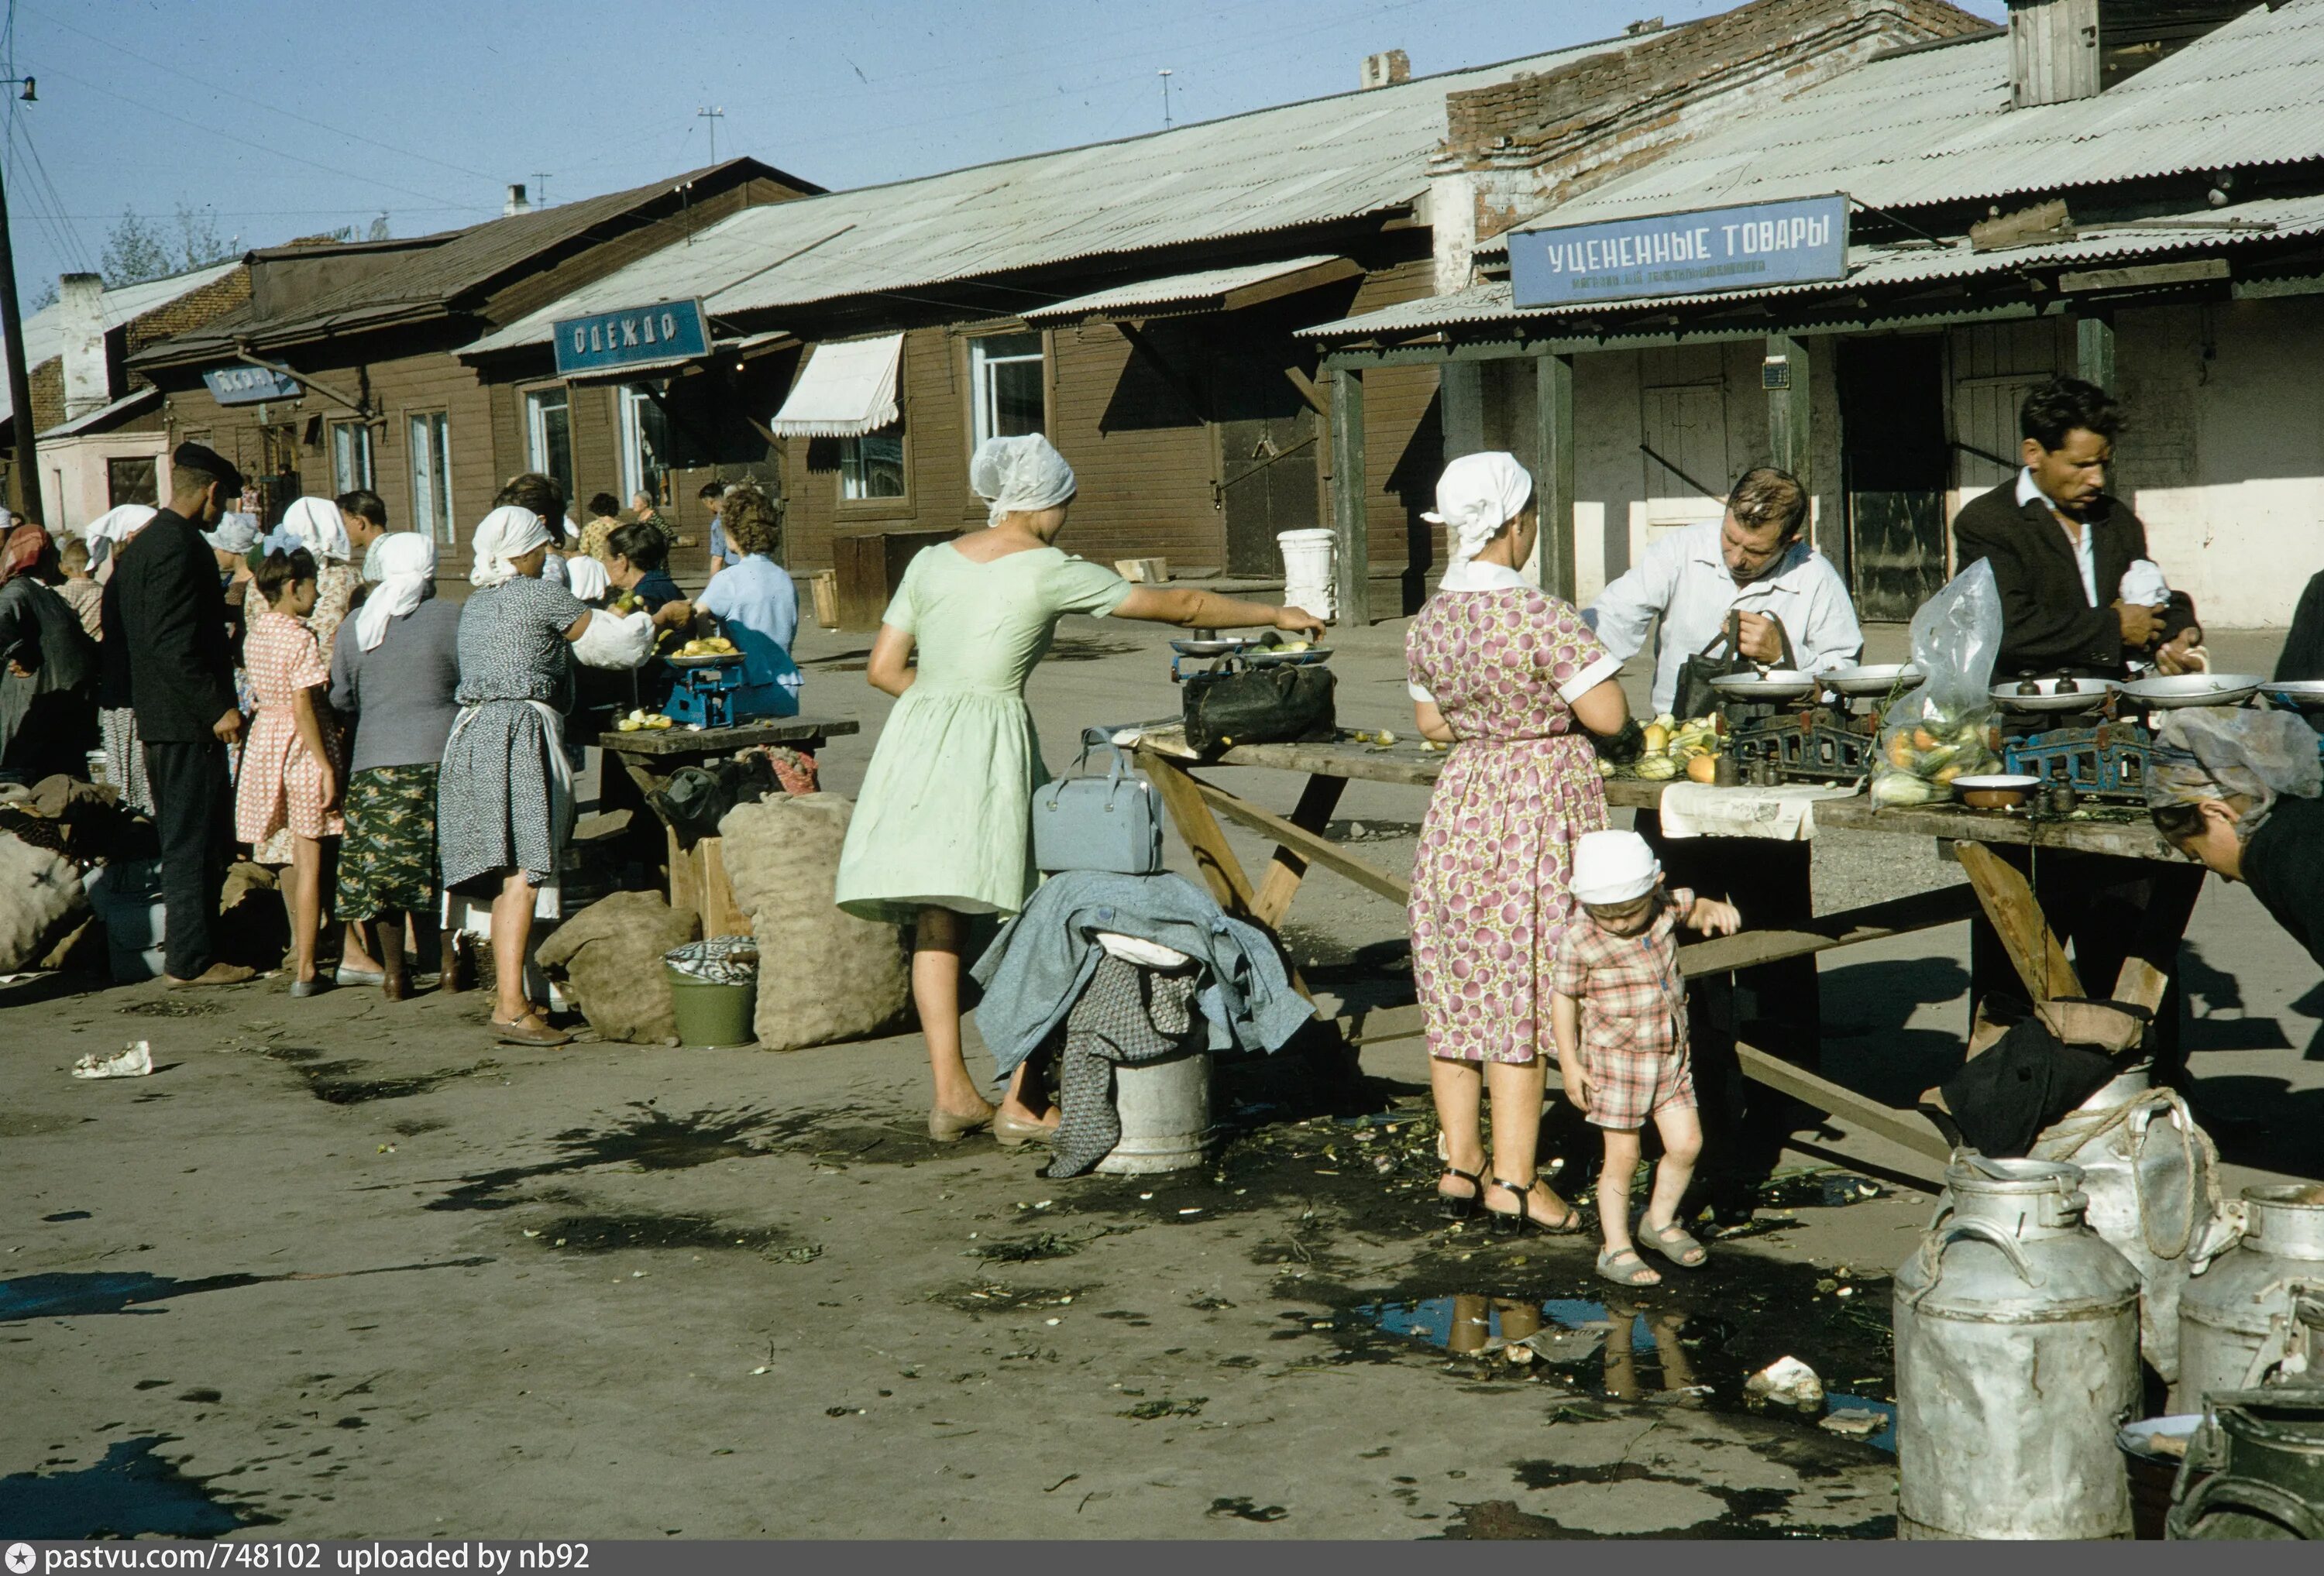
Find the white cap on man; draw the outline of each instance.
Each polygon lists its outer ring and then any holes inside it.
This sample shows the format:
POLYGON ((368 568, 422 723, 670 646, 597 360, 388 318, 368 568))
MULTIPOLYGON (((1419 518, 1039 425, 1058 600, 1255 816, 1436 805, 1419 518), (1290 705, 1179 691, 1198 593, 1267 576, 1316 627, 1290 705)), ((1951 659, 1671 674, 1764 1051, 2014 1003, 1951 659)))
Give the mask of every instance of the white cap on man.
POLYGON ((1572 889, 1576 899, 1590 906, 1628 903, 1650 892, 1662 875, 1661 866, 1650 846, 1634 831, 1606 830, 1584 834, 1575 846, 1572 889))

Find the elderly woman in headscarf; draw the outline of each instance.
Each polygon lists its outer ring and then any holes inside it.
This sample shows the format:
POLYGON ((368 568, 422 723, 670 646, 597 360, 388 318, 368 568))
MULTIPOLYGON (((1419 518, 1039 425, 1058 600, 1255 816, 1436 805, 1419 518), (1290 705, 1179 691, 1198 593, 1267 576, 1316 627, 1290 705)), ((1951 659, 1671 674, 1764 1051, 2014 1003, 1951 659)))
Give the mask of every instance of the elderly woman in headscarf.
POLYGON ((916 555, 885 613, 867 666, 867 681, 898 700, 882 730, 843 849, 835 889, 839 907, 859 917, 915 926, 912 989, 935 1078, 929 1136, 948 1142, 989 1127, 1005 1146, 1048 1137, 1056 1115, 1021 1063, 997 1109, 980 1093, 960 1050, 960 959, 972 917, 1015 915, 1038 882, 1029 843, 1032 791, 1048 779, 1023 688, 1049 645, 1058 619, 1070 612, 1204 628, 1272 627, 1315 636, 1323 625, 1313 614, 1177 587, 1134 587, 1111 570, 1056 548, 1077 486, 1072 468, 1042 436, 988 438, 972 458, 970 483, 988 504, 988 528, 916 555))
POLYGON ((650 653, 650 623, 642 613, 623 616, 586 607, 565 589, 539 577, 554 539, 540 513, 507 502, 486 513, 473 539, 472 593, 461 611, 457 633, 459 712, 445 745, 438 781, 437 836, 445 891, 476 886, 489 895, 496 993, 491 1026, 504 1043, 556 1046, 571 1037, 552 1028, 526 994, 525 973, 533 917, 559 918, 558 865, 574 819, 571 770, 563 739, 563 714, 572 698, 567 652, 594 667, 632 668, 650 653))
MULTIPOLYGON (((337 865, 336 910, 380 963, 385 998, 402 1000, 410 988, 404 943, 408 917, 425 961, 434 948, 439 902, 437 825, 438 768, 458 714, 460 605, 435 597, 436 546, 425 533, 400 532, 380 537, 375 559, 380 576, 362 606, 341 625, 330 659, 330 705, 356 726, 344 801, 345 829, 337 865)), ((456 958, 445 957, 443 989, 458 990, 456 958)))
POLYGON ((96 705, 97 653, 72 607, 52 587, 61 577, 53 542, 39 525, 20 522, 8 534, 0 550, 0 774, 28 783, 59 773, 79 777, 87 771, 86 756, 97 741, 96 705))
POLYGON ((1437 510, 1424 516, 1446 529, 1449 564, 1437 592, 1407 629, 1408 689, 1423 737, 1452 747, 1423 825, 1414 870, 1408 926, 1446 1168, 1437 1188, 1441 1213, 1460 1220, 1483 1207, 1499 1230, 1578 1231, 1581 1214, 1536 1177, 1536 1153, 1551 1040, 1550 983, 1557 943, 1575 914, 1570 882, 1574 846, 1584 834, 1607 826, 1605 797, 1587 733, 1619 735, 1630 723, 1613 659, 1573 606, 1543 591, 1522 573, 1539 534, 1529 474, 1508 453, 1481 453, 1452 460, 1436 485, 1437 510), (1480 1106, 1489 1100, 1493 1118, 1489 1174, 1480 1129, 1480 1106))
POLYGON ((2324 770, 2317 733, 2292 712, 2190 707, 2170 713, 2160 730, 2147 788, 2151 816, 2159 832, 2186 857, 2221 877, 2246 884, 2268 912, 2320 963, 2324 963, 2324 770))

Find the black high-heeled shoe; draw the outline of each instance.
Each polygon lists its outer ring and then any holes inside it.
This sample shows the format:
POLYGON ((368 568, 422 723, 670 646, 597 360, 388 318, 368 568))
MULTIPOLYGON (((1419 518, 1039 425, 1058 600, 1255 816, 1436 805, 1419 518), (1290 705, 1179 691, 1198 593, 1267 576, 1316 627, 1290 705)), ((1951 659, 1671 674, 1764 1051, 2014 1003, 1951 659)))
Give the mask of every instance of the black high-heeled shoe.
POLYGON ((1565 1220, 1554 1224, 1532 1214, 1533 1190, 1538 1184, 1538 1176, 1518 1183, 1495 1176, 1490 1184, 1517 1196, 1520 1204, 1517 1210, 1504 1212, 1484 1204, 1484 1212, 1490 1219, 1493 1230, 1499 1235, 1519 1235, 1529 1230, 1559 1236, 1577 1234, 1582 1230, 1582 1212, 1577 1207, 1568 1203, 1565 1220))
POLYGON ((1482 1169, 1476 1173, 1464 1172, 1448 1163, 1444 1164, 1444 1175, 1462 1178, 1471 1185, 1472 1192, 1465 1196, 1443 1192, 1441 1182, 1437 1193, 1437 1212, 1440 1217, 1451 1221, 1465 1221, 1474 1216, 1480 1203, 1483 1186, 1482 1169))

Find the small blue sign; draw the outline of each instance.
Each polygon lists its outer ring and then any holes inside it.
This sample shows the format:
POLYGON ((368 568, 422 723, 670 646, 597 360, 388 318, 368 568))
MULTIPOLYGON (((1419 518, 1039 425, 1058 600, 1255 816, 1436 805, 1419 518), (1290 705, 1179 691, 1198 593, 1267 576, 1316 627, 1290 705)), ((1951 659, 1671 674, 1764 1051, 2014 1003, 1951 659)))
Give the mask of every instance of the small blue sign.
POLYGON ((298 382, 270 368, 245 364, 209 370, 201 374, 206 384, 219 405, 229 406, 300 398, 301 390, 298 382))
POLYGON ((1843 279, 1847 273, 1848 199, 1844 195, 1831 195, 1518 232, 1508 236, 1514 304, 1520 308, 1555 308, 1627 300, 1690 295, 1843 279))
POLYGON ((594 314, 558 321, 554 330, 556 368, 559 375, 617 369, 635 364, 706 356, 711 346, 706 315, 698 299, 594 314))

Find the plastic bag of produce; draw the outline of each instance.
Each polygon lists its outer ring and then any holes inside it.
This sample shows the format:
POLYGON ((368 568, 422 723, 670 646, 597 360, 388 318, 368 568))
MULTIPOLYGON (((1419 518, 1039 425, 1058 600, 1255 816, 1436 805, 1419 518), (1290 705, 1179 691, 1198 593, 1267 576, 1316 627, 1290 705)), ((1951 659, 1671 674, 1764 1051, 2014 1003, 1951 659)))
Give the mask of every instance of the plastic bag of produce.
POLYGON ((1913 659, 1925 676, 1922 683, 1895 702, 1884 715, 1879 753, 1870 790, 1876 805, 1904 806, 1947 800, 1954 778, 1998 770, 1989 740, 1991 677, 2002 637, 2001 604, 1991 565, 1981 559, 1958 576, 1919 610, 1912 622, 1913 659))

